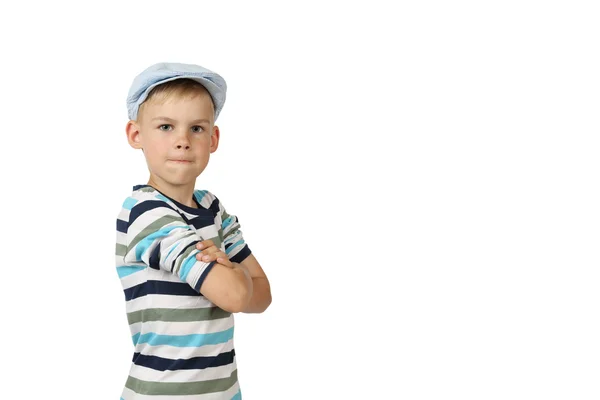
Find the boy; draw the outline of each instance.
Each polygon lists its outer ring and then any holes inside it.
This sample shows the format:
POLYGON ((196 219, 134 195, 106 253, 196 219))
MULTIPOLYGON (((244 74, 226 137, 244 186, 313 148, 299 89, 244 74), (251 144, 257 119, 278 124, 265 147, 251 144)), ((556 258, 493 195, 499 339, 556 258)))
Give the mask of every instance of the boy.
POLYGON ((238 218, 228 213, 218 198, 208 190, 195 190, 195 182, 208 163, 210 154, 217 150, 220 135, 219 128, 214 124, 225 102, 226 84, 221 76, 201 66, 185 64, 161 63, 149 67, 134 79, 127 100, 129 121, 126 126, 127 140, 132 147, 143 151, 150 174, 148 184, 134 186, 132 194, 125 200, 117 219, 116 264, 125 295, 127 316, 135 348, 132 365, 121 396, 122 400, 147 399, 163 400, 168 399, 194 400, 241 399, 233 340, 234 312, 261 313, 271 302, 270 284, 264 272, 243 238, 238 218))

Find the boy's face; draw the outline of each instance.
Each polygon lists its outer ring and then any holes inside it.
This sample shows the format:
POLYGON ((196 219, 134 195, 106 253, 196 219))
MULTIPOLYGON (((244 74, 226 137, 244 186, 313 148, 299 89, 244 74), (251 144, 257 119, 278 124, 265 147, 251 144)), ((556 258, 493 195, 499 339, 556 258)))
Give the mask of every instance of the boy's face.
POLYGON ((132 147, 143 150, 150 173, 150 180, 171 188, 186 186, 194 187, 196 178, 202 173, 209 161, 210 155, 218 149, 219 133, 218 127, 213 125, 214 113, 211 99, 209 93, 202 93, 186 99, 175 95, 162 104, 151 102, 145 103, 142 115, 138 115, 138 121, 129 121, 126 128, 129 143, 132 147))

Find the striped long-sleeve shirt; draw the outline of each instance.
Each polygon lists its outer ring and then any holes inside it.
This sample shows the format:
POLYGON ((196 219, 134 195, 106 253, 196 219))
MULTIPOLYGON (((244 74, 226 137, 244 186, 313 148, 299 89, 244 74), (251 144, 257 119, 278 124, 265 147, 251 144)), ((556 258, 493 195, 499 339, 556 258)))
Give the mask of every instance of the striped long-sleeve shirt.
POLYGON ((215 195, 205 190, 195 190, 193 196, 199 208, 188 207, 164 195, 150 185, 135 185, 131 195, 124 202, 117 218, 116 267, 124 290, 127 318, 135 348, 131 368, 121 396, 121 400, 202 400, 241 399, 233 341, 234 315, 221 309, 199 293, 200 286, 214 264, 197 261, 195 244, 203 240, 210 239, 227 254, 232 262, 242 262, 251 252, 243 238, 238 218, 228 213, 215 195))

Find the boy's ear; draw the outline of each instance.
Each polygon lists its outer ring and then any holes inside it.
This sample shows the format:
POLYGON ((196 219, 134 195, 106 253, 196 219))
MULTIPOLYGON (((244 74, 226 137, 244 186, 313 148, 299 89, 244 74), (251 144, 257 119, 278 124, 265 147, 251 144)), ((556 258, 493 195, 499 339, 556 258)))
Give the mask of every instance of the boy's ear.
POLYGON ((126 133, 128 141, 131 147, 135 149, 141 149, 143 150, 141 145, 139 127, 136 121, 130 120, 126 126, 126 133))
POLYGON ((220 132, 218 126, 214 125, 216 126, 213 126, 213 131, 211 136, 211 140, 210 153, 214 153, 217 150, 219 142, 220 136, 220 132))

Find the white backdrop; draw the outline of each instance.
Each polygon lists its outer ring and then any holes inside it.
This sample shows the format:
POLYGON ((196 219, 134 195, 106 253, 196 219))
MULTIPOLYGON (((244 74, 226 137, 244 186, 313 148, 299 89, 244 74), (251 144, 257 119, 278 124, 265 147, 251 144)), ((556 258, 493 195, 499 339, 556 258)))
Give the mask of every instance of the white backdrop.
POLYGON ((599 250, 599 92, 599 10, 593 1, 482 1, 358 2, 168 2, 70 3, 1 3, 2 201, 3 215, 2 343, 3 375, 0 398, 118 399, 134 353, 125 315, 124 298, 114 266, 115 219, 133 185, 148 182, 143 155, 128 146, 125 135, 127 92, 134 76, 149 65, 161 61, 197 63, 220 73, 229 84, 228 98, 218 122, 222 142, 196 186, 214 192, 240 220, 245 239, 270 278, 274 302, 263 315, 236 315, 235 341, 243 399, 599 399, 599 250))

